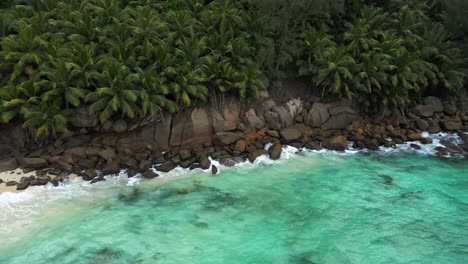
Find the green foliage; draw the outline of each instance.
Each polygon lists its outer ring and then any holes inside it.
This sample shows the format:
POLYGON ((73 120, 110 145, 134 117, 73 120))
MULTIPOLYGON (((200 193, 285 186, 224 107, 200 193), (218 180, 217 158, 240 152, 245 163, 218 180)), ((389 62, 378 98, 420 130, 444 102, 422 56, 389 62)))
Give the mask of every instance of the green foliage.
POLYGON ((0 122, 21 122, 41 135, 65 131, 68 119, 78 107, 87 107, 89 111, 98 113, 101 123, 111 118, 139 118, 206 104, 212 95, 229 94, 247 99, 257 96, 264 87, 259 78, 263 73, 269 77, 276 88, 282 79, 300 76, 310 79, 313 87, 321 89, 324 98, 340 96, 355 99, 366 111, 377 111, 385 105, 403 107, 426 93, 441 94, 459 89, 464 85, 466 72, 466 29, 465 2, 456 0, 429 1, 303 0, 192 0, 157 1, 149 0, 15 0, 0 11, 0 122))
POLYGON ((26 127, 36 129, 38 135, 54 133, 66 129, 68 116, 81 106, 85 106, 91 111, 99 114, 101 122, 114 117, 138 118, 163 112, 173 112, 186 107, 193 107, 207 102, 209 94, 228 93, 243 97, 255 96, 263 88, 258 79, 261 74, 260 65, 255 62, 255 53, 248 38, 247 14, 240 3, 231 0, 207 1, 84 0, 55 1, 47 0, 16 0, 13 7, 0 12, 0 109, 2 121, 23 120, 26 127))
POLYGON ((443 25, 432 20, 422 10, 414 9, 408 5, 401 6, 397 11, 386 12, 381 8, 371 5, 367 5, 362 8, 360 13, 353 19, 344 23, 346 31, 333 37, 324 29, 318 30, 312 26, 305 35, 305 44, 307 48, 306 58, 299 63, 301 67, 300 73, 304 76, 309 76, 315 86, 320 87, 325 97, 335 95, 356 99, 363 110, 374 112, 381 110, 384 106, 405 107, 412 99, 417 98, 426 93, 443 95, 447 91, 455 91, 463 87, 465 80, 466 61, 457 45, 450 39, 450 35, 443 25), (340 42, 333 42, 334 38, 340 42))

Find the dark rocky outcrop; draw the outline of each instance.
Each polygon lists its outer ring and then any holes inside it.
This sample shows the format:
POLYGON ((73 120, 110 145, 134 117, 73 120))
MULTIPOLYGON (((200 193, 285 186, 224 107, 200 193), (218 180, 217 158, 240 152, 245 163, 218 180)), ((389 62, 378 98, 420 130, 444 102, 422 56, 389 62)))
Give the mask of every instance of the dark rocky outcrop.
POLYGON ((45 159, 41 158, 23 158, 19 160, 20 166, 23 168, 31 168, 35 169, 42 168, 48 165, 48 163, 45 159))
POLYGON ((168 172, 172 170, 178 166, 172 161, 168 161, 160 165, 155 167, 157 171, 166 172, 168 172))
POLYGON ((210 168, 211 162, 208 158, 208 156, 207 155, 203 155, 200 157, 200 161, 199 161, 201 169, 206 170, 210 168))
POLYGON ((339 135, 341 136, 336 136, 329 138, 325 139, 323 142, 323 146, 328 149, 333 150, 343 151, 347 149, 347 139, 345 136, 339 135))
POLYGON ((3 160, 0 160, 0 172, 2 172, 14 170, 17 168, 18 168, 18 163, 16 158, 7 158, 3 160))
POLYGON ((282 150, 283 145, 279 143, 275 143, 277 144, 273 144, 268 150, 268 152, 270 159, 274 160, 278 160, 281 156, 282 150))
POLYGON ((259 156, 267 154, 267 153, 268 152, 263 149, 257 149, 253 151, 249 153, 249 154, 248 158, 251 163, 253 163, 259 156))
POLYGON ((217 174, 219 170, 218 169, 215 165, 212 165, 212 174, 215 175, 217 174))
POLYGON ((160 176, 152 170, 148 170, 144 172, 143 171, 142 176, 146 179, 152 179, 160 176))

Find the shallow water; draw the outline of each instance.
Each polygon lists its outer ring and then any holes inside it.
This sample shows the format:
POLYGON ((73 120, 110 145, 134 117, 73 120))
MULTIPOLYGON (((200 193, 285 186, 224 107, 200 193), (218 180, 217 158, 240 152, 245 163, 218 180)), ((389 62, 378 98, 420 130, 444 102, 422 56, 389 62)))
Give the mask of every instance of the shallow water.
POLYGON ((295 151, 290 148, 286 154, 289 158, 274 163, 262 158, 256 166, 245 165, 229 169, 222 168, 221 173, 215 176, 202 172, 175 171, 176 177, 137 182, 137 178, 129 182, 124 175, 93 185, 77 181, 59 188, 0 196, 0 263, 252 263, 466 263, 468 256, 468 163, 466 158, 441 158, 410 151, 383 151, 376 153, 341 154, 329 152, 291 154, 295 151))

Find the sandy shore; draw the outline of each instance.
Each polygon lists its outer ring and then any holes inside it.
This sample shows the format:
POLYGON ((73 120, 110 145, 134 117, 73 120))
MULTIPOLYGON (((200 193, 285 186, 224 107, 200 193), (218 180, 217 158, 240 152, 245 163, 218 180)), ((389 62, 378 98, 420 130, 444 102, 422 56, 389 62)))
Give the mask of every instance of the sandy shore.
MULTIPOLYGON (((6 186, 6 182, 11 181, 15 181, 19 183, 21 178, 23 177, 36 176, 36 172, 34 171, 28 173, 24 173, 21 169, 17 169, 13 171, 3 172, 0 173, 0 179, 4 181, 0 185, 0 194, 4 193, 5 192, 11 192, 15 193, 17 192, 21 192, 23 191, 16 190, 16 186, 6 186)), ((73 174, 69 175, 69 180, 74 180, 77 176, 73 174)), ((34 188, 45 188, 42 186, 32 186, 27 189, 34 188)))

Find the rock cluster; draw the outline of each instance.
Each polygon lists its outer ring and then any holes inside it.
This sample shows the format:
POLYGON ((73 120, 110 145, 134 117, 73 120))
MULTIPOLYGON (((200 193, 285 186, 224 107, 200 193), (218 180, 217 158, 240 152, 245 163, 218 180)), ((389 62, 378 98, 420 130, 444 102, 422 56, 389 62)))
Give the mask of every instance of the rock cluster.
MULTIPOLYGON (((161 172, 168 172, 179 166, 183 168, 210 170, 214 174, 218 173, 218 168, 211 164, 209 157, 218 161, 225 166, 232 166, 240 162, 248 161, 253 162, 261 156, 266 154, 275 161, 281 157, 283 144, 315 150, 324 148, 340 151, 347 150, 351 141, 353 148, 361 149, 378 150, 381 146, 390 147, 408 141, 418 141, 423 144, 430 144, 433 139, 421 136, 421 132, 437 133, 443 130, 459 133, 465 143, 457 145, 449 142, 441 142, 445 146, 438 149, 441 156, 450 153, 466 154, 468 150, 468 137, 462 132, 468 129, 468 116, 452 105, 442 103, 436 96, 423 99, 423 104, 416 105, 405 115, 396 110, 390 112, 381 120, 375 121, 364 118, 346 101, 332 104, 314 103, 306 108, 301 100, 295 99, 282 104, 268 98, 249 107, 242 113, 240 104, 231 98, 222 106, 210 109, 199 108, 154 120, 143 126, 132 129, 132 125, 121 120, 106 122, 99 128, 99 132, 82 131, 65 135, 42 147, 35 146, 28 151, 20 152, 4 148, 10 154, 5 157, 0 157, 0 171, 15 169, 19 166, 25 170, 37 170, 37 177, 23 178, 19 183, 13 182, 6 183, 21 189, 36 185, 43 185, 49 182, 56 186, 72 172, 86 180, 94 183, 105 180, 104 175, 117 174, 124 168, 131 178, 139 173, 145 178, 150 179, 158 177, 161 172)), ((83 120, 75 120, 74 124, 81 129, 96 124, 92 116, 79 112, 83 120)), ((0 134, 0 141, 11 140, 12 136, 7 137, 0 134)))

